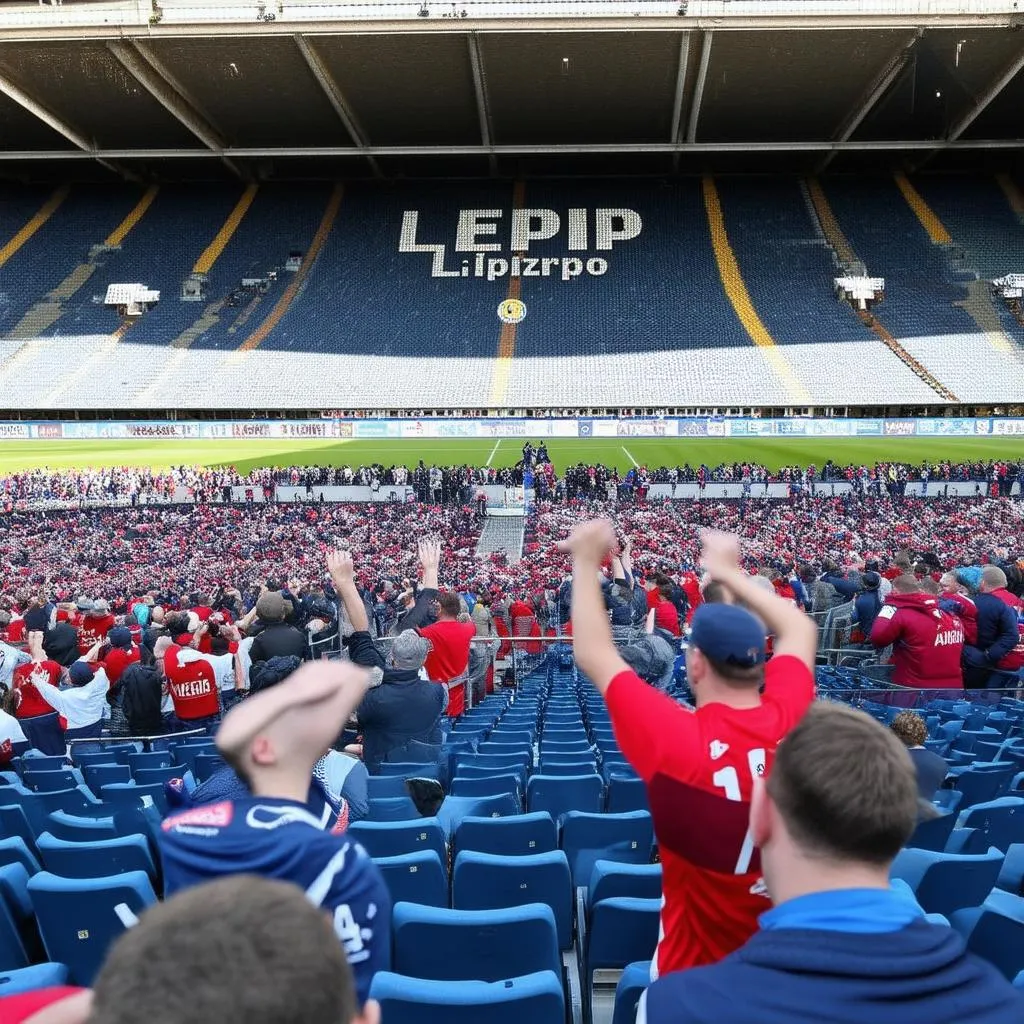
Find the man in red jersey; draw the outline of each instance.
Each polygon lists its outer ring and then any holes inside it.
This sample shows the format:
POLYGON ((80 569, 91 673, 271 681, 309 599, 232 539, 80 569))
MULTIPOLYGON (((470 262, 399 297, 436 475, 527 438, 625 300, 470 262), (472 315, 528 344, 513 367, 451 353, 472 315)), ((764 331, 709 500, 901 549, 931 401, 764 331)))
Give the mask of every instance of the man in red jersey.
MULTIPOLYGON (((431 649, 424 666, 430 680, 445 686, 449 693, 448 716, 453 718, 461 715, 465 707, 465 695, 471 638, 476 635, 476 627, 468 617, 460 622, 461 605, 458 594, 453 591, 444 591, 437 596, 438 618, 433 624, 419 628, 418 632, 430 642, 431 649)), ((424 572, 422 584, 424 591, 437 590, 441 548, 440 541, 429 540, 419 543, 419 553, 424 572)))
POLYGON ((598 521, 580 526, 562 546, 574 556, 573 615, 576 663, 605 697, 620 748, 646 783, 663 866, 663 900, 660 941, 652 966, 652 976, 715 962, 738 948, 756 931, 758 915, 769 909, 757 851, 747 827, 754 779, 768 772, 778 744, 814 700, 813 669, 817 638, 816 626, 800 609, 753 582, 739 567, 738 538, 709 531, 703 535, 702 567, 750 611, 733 604, 704 604, 696 611, 686 659, 688 679, 697 708, 690 711, 645 683, 629 669, 614 646, 596 574, 615 541, 610 522, 598 521), (775 656, 765 668, 765 627, 775 636, 775 656))

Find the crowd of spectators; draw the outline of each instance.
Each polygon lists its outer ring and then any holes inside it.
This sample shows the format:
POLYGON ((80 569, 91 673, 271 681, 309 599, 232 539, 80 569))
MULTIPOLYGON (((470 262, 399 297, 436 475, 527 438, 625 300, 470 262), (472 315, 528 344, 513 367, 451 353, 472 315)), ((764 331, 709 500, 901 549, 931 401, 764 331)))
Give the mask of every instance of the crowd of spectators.
POLYGON ((487 485, 522 487, 527 476, 542 499, 569 501, 579 498, 618 494, 619 487, 638 488, 656 484, 686 484, 741 483, 749 486, 776 483, 798 484, 813 490, 819 484, 849 482, 860 494, 904 494, 909 484, 924 482, 974 482, 984 487, 984 493, 1008 497, 1016 481, 1024 494, 1024 461, 927 462, 919 464, 880 462, 871 465, 837 464, 830 460, 821 467, 790 465, 774 471, 754 462, 650 467, 642 465, 620 474, 617 468, 585 463, 570 465, 560 475, 550 460, 545 446, 525 445, 522 460, 511 466, 425 465, 423 461, 412 467, 402 465, 257 467, 244 474, 231 467, 178 466, 154 473, 150 468, 120 467, 104 469, 35 469, 0 476, 0 508, 45 503, 104 503, 144 504, 187 500, 201 503, 237 501, 231 489, 241 487, 272 500, 277 486, 312 488, 328 486, 412 487, 417 501, 446 504, 471 503, 475 488, 487 485))

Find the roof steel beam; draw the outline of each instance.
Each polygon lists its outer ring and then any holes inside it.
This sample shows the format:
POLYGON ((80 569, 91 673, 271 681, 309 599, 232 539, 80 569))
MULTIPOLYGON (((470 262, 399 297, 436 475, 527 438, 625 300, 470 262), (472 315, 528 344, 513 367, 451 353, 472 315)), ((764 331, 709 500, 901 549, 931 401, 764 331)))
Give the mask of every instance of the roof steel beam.
MULTIPOLYGON (((836 131, 835 137, 837 142, 844 143, 848 141, 906 68, 916 44, 925 31, 919 28, 901 43, 899 47, 875 77, 836 131)), ((817 166, 817 173, 823 173, 835 155, 834 151, 827 154, 817 166)))
POLYGON ((7 78, 0 75, 0 92, 74 145, 89 159, 94 159, 109 171, 121 177, 132 177, 101 154, 91 141, 86 138, 7 78))
POLYGON ((207 147, 210 152, 215 154, 240 178, 245 177, 237 165, 223 153, 227 145, 222 135, 215 128, 180 84, 163 65, 150 49, 140 42, 116 40, 107 41, 107 48, 128 73, 167 111, 207 147))
POLYGON ((199 149, 99 149, 86 152, 77 150, 42 151, 38 150, 0 151, 0 161, 34 160, 121 159, 143 159, 299 157, 364 157, 471 156, 581 155, 631 153, 652 154, 667 153, 841 152, 902 151, 1024 150, 1024 139, 978 140, 919 140, 830 141, 669 143, 620 143, 604 144, 460 146, 375 146, 363 150, 353 147, 242 147, 219 150, 199 149))
POLYGON ((970 111, 961 118, 948 134, 948 141, 956 141, 1000 94, 1024 67, 1024 50, 1020 55, 1004 70, 976 100, 970 111))
POLYGON ((689 144, 695 144, 705 85, 709 68, 714 31, 706 30, 702 37, 700 63, 696 80, 688 124, 686 140, 689 144))
MULTIPOLYGON (((366 151, 368 144, 368 138, 333 77, 320 56, 302 34, 296 34, 293 38, 304 60, 345 129, 359 150, 366 151)), ((376 177, 383 177, 379 165, 373 156, 367 158, 376 177)))
MULTIPOLYGON (((472 30, 466 36, 481 135, 482 144, 487 147, 492 147, 494 139, 493 119, 490 107, 482 56, 480 51, 478 33, 472 30)), ((497 159, 492 153, 489 157, 489 165, 492 175, 497 172, 497 159)))

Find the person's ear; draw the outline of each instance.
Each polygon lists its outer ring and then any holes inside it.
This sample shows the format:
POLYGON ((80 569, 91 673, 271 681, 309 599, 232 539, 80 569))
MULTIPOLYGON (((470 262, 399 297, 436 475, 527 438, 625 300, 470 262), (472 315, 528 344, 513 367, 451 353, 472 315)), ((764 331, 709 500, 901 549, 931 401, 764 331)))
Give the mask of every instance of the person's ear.
POLYGON ((750 814, 750 833, 756 846, 762 849, 772 838, 775 810, 767 791, 763 778, 759 777, 754 779, 752 791, 750 814))

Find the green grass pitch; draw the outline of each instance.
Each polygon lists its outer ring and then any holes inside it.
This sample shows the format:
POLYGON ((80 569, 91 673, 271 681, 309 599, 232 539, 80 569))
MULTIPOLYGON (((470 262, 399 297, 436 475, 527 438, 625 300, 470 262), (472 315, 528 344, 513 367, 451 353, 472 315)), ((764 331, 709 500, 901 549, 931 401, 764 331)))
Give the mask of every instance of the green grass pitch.
MULTIPOLYGON (((313 465, 414 464, 420 459, 433 464, 511 465, 521 458, 523 437, 500 440, 361 440, 325 441, 235 439, 190 441, 164 440, 0 441, 0 474, 39 467, 76 468, 115 466, 151 466, 158 469, 174 465, 235 466, 244 473, 257 466, 313 465)), ((1024 459, 1024 438, 857 438, 597 439, 548 439, 547 445, 557 470, 578 462, 601 463, 627 470, 636 462, 651 467, 753 460, 774 469, 787 464, 823 464, 829 457, 841 463, 870 463, 895 459, 917 463, 924 460, 1024 459)))

